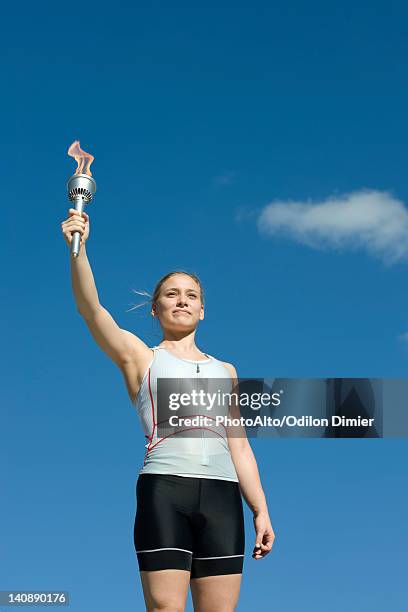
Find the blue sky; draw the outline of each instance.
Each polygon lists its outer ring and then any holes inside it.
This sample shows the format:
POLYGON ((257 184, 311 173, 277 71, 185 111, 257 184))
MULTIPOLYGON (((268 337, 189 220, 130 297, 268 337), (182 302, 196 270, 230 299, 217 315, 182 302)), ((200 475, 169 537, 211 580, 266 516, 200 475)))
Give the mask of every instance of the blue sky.
MULTIPOLYGON (((142 610, 143 603, 132 539, 135 483, 143 455, 143 437, 120 374, 93 341, 75 308, 70 286, 68 250, 60 233, 60 223, 67 215, 66 182, 76 165, 65 153, 74 139, 95 156, 92 170, 98 186, 94 201, 87 209, 92 230, 87 247, 101 302, 121 325, 152 345, 162 340, 146 308, 126 312, 138 299, 130 289, 152 290, 157 279, 171 269, 184 268, 199 274, 206 290, 207 312, 196 338, 199 348, 235 365, 240 376, 327 377, 406 377, 408 362, 408 298, 407 67, 406 4, 402 2, 287 2, 169 2, 62 5, 41 2, 8 5, 3 11, 2 53, 3 221, 3 395, 1 460, 6 469, 3 475, 1 589, 69 589, 74 610, 142 610)), ((401 611, 407 592, 402 570, 407 546, 406 440, 262 440, 252 440, 277 537, 273 553, 258 563, 250 558, 253 539, 251 516, 246 509, 248 554, 238 609, 320 610, 401 611)))

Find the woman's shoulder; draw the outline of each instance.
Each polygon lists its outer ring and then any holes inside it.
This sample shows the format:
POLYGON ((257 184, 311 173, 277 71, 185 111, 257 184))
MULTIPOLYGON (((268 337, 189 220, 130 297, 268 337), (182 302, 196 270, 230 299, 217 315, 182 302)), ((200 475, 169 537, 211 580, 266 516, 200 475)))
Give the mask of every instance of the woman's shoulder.
POLYGON ((217 359, 217 361, 223 365, 228 371, 230 374, 231 378, 237 378, 237 372, 233 364, 224 361, 220 359, 217 359))

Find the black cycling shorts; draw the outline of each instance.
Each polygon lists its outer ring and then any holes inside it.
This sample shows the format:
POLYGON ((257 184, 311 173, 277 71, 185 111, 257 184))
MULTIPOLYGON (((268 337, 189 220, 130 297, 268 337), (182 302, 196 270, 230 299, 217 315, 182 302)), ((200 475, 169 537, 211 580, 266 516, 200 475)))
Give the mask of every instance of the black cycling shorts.
POLYGON ((140 571, 147 571, 169 569, 178 569, 191 571, 191 578, 219 575, 242 573, 244 557, 245 539, 243 507, 241 493, 238 482, 216 479, 145 473, 139 474, 136 487, 137 507, 134 528, 134 542, 140 571))

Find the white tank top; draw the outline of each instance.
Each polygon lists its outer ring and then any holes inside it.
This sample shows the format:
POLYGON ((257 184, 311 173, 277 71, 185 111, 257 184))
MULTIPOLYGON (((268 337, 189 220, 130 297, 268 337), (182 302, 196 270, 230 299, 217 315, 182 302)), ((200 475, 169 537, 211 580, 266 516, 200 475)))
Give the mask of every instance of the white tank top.
POLYGON ((202 427, 200 437, 190 438, 174 435, 157 437, 157 378, 166 378, 190 379, 197 378, 228 378, 232 384, 226 383, 229 392, 233 386, 229 371, 220 361, 209 355, 207 360, 197 361, 179 358, 163 347, 155 346, 151 348, 155 354, 144 376, 134 404, 147 440, 145 458, 139 474, 146 473, 169 474, 193 477, 220 479, 239 482, 232 459, 224 426, 213 426, 205 436, 202 427))

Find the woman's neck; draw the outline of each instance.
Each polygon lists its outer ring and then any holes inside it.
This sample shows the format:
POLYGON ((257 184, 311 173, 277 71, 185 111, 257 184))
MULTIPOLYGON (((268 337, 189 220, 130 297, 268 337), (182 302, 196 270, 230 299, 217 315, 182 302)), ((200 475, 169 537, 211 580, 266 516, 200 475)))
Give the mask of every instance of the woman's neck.
POLYGON ((189 337, 179 340, 175 340, 163 339, 158 346, 165 348, 174 353, 187 358, 205 355, 196 345, 189 337))

